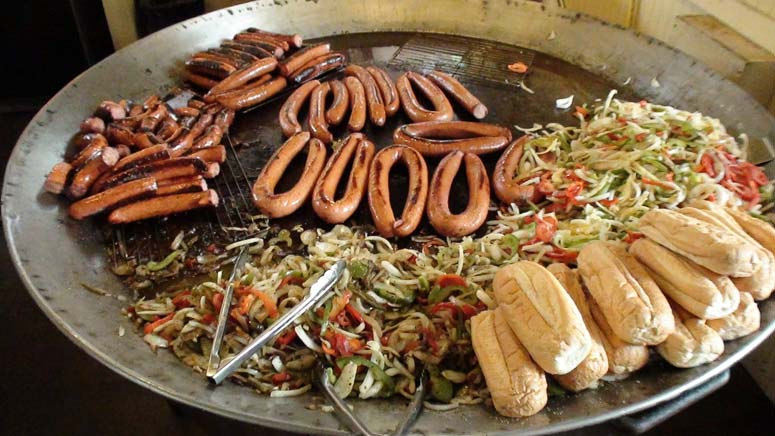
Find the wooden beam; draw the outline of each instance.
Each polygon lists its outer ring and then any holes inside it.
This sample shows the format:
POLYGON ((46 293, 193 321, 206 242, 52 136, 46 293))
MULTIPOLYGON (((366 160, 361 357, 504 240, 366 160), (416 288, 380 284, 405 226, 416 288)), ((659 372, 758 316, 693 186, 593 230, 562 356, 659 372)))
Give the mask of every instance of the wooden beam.
POLYGON ((689 0, 689 1, 738 31, 747 38, 772 53, 775 53, 775 32, 772 30, 775 25, 775 20, 755 9, 747 4, 737 1, 729 0, 689 0))

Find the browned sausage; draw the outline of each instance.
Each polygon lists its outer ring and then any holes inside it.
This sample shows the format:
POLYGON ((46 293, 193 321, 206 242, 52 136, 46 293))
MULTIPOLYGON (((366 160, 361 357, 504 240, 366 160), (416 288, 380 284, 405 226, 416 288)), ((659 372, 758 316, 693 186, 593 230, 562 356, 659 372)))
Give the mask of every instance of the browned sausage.
POLYGON ((242 33, 234 36, 234 41, 247 45, 250 45, 266 51, 274 57, 279 59, 284 55, 285 51, 282 47, 273 42, 263 39, 254 37, 247 33, 242 33))
POLYGON ((329 72, 340 68, 344 65, 346 60, 344 55, 337 52, 333 52, 312 59, 300 67, 289 76, 288 80, 292 83, 300 84, 313 79, 319 78, 329 72))
POLYGON ((210 89, 218 84, 218 80, 213 79, 209 77, 189 71, 185 71, 183 76, 184 80, 200 88, 206 89, 210 89))
POLYGON ((247 32, 259 34, 275 38, 280 40, 285 41, 291 46, 297 48, 301 48, 303 43, 303 37, 298 34, 282 34, 270 32, 255 28, 248 28, 247 32))
POLYGON ((375 145, 359 133, 354 133, 346 138, 343 145, 334 153, 328 161, 316 184, 312 194, 312 205, 315 212, 320 218, 329 223, 342 223, 351 217, 358 207, 367 189, 369 167, 375 153, 375 145), (342 198, 338 200, 335 199, 336 189, 351 158, 353 160, 352 169, 349 176, 346 190, 342 198))
POLYGON ((81 133, 97 133, 102 134, 105 130, 105 122, 101 118, 92 116, 86 119, 81 123, 79 129, 81 133))
POLYGON ((202 174, 204 178, 209 179, 217 177, 220 173, 220 164, 217 162, 206 162, 206 170, 202 174))
POLYGON ((218 48, 214 48, 208 49, 208 53, 209 52, 222 55, 239 62, 245 66, 243 68, 256 61, 260 58, 248 53, 239 50, 235 50, 228 48, 220 47, 218 48))
POLYGON ((138 151, 120 159, 112 169, 113 172, 118 172, 154 161, 171 158, 168 145, 165 142, 151 147, 138 151))
POLYGON ((69 208, 69 213, 71 217, 78 220, 82 220, 90 216, 109 210, 136 199, 154 194, 157 190, 156 180, 152 177, 148 177, 129 182, 98 193, 82 199, 71 204, 69 208))
POLYGON ((96 133, 89 133, 85 134, 79 133, 73 137, 72 141, 71 141, 74 147, 74 151, 79 152, 92 143, 94 137, 98 135, 104 136, 96 133))
POLYGON ((393 116, 398 110, 400 106, 400 99, 395 84, 386 71, 382 69, 372 66, 368 66, 366 69, 374 79, 380 91, 385 108, 386 116, 389 117, 393 116))
POLYGON ((237 69, 241 68, 244 62, 240 60, 235 60, 225 55, 216 53, 208 52, 196 52, 191 58, 191 60, 198 60, 200 61, 209 60, 229 65, 237 69))
POLYGON ((211 59, 196 58, 188 60, 185 64, 188 71, 199 74, 219 79, 223 79, 234 72, 237 68, 229 63, 222 61, 218 61, 211 59))
POLYGON ((286 41, 266 35, 255 33, 247 32, 243 32, 237 35, 233 38, 238 41, 243 40, 247 40, 255 42, 259 42, 265 44, 270 44, 281 48, 285 52, 290 51, 290 44, 286 41))
POLYGON ((287 138, 302 131, 302 127, 298 120, 298 115, 302 107, 312 92, 321 82, 314 80, 302 85, 295 90, 287 99, 280 109, 279 116, 279 122, 283 133, 287 138))
POLYGON ((246 84, 228 91, 220 93, 214 94, 209 93, 202 98, 209 103, 213 103, 219 98, 228 98, 236 96, 241 95, 250 90, 256 88, 272 79, 272 76, 269 74, 265 74, 254 80, 246 84))
POLYGON ((220 144, 223 134, 223 130, 217 125, 213 124, 207 128, 203 135, 200 136, 193 145, 191 149, 192 151, 196 151, 202 149, 215 146, 220 144))
POLYGON ((217 207, 219 201, 218 194, 213 190, 209 190, 202 192, 178 194, 142 200, 114 210, 108 217, 108 221, 112 224, 122 224, 146 219, 156 217, 166 216, 194 209, 206 207, 217 207))
POLYGON ((104 136, 97 134, 93 134, 90 138, 88 145, 80 151, 70 163, 71 166, 76 169, 82 166, 108 146, 108 142, 104 136))
POLYGON ((201 134, 213 123, 215 116, 209 111, 204 110, 193 125, 190 130, 195 138, 201 134))
POLYGON ((221 43, 221 47, 250 54, 258 58, 274 57, 274 53, 255 45, 252 45, 234 41, 225 41, 221 43))
POLYGON ((107 127, 105 132, 105 136, 110 144, 123 144, 131 146, 135 145, 134 144, 134 133, 131 128, 116 124, 117 123, 110 123, 107 127))
POLYGON ((119 159, 118 153, 114 148, 106 147, 88 161, 76 172, 70 185, 67 190, 67 195, 72 199, 79 199, 86 195, 90 188, 101 174, 107 171, 116 164, 119 159))
POLYGON ((126 145, 122 144, 118 144, 113 147, 118 151, 120 159, 121 158, 123 158, 131 154, 131 149, 126 145))
POLYGON ((168 116, 159 124, 158 128, 154 134, 163 142, 169 141, 169 138, 174 137, 178 134, 181 127, 175 120, 172 116, 168 116))
POLYGON ((99 192, 124 183, 146 177, 153 177, 159 182, 167 179, 179 177, 202 175, 207 169, 207 164, 199 158, 181 157, 150 162, 146 164, 127 169, 100 179, 92 188, 92 192, 99 192))
POLYGON ((253 200, 256 207, 264 214, 271 218, 276 218, 289 215, 301 207, 308 198, 326 162, 326 148, 324 144, 315 138, 310 139, 310 132, 301 132, 291 137, 275 152, 261 172, 253 186, 253 200), (275 194, 275 187, 292 160, 309 143, 305 165, 301 176, 293 188, 283 193, 275 194))
POLYGON ((346 75, 355 77, 362 83, 364 90, 369 112, 369 117, 372 123, 377 126, 383 126, 386 120, 386 116, 385 109, 380 92, 375 81, 365 68, 360 66, 350 64, 345 70, 346 75))
POLYGON ((310 95, 309 116, 309 129, 313 137, 317 138, 325 144, 333 143, 333 136, 328 129, 328 125, 325 119, 325 102, 331 88, 328 82, 323 82, 314 89, 310 95))
POLYGON ((461 237, 473 233, 486 221, 490 199, 490 187, 486 169, 480 158, 474 154, 454 151, 443 158, 436 169, 430 184, 427 207, 427 215, 430 223, 436 231, 445 236, 452 237, 461 237), (449 199, 452 183, 458 171, 464 159, 468 186, 468 204, 465 210, 458 214, 452 214, 449 208, 449 199))
POLYGON ((136 132, 133 137, 133 141, 134 145, 138 148, 143 149, 157 145, 163 142, 163 141, 151 132, 136 132))
POLYGON ((266 100, 282 91, 285 87, 287 83, 286 79, 282 77, 277 77, 257 87, 249 89, 238 95, 227 97, 217 97, 216 100, 221 104, 229 109, 236 110, 256 105, 266 100))
POLYGON ((334 126, 340 124, 346 114, 349 103, 349 95, 346 86, 340 80, 333 80, 327 83, 329 83, 333 97, 332 103, 325 112, 325 121, 334 126))
POLYGON ((409 147, 398 145, 394 145, 383 149, 377 153, 372 162, 369 173, 368 197, 371 214, 377 230, 383 237, 402 237, 410 235, 417 227, 421 221, 426 202, 428 191, 428 170, 424 159, 417 151, 409 147), (407 199, 400 219, 396 220, 390 201, 390 170, 400 159, 409 170, 409 183, 407 199))
POLYGON ((209 90, 208 95, 213 95, 222 93, 236 88, 245 84, 254 79, 271 72, 276 68, 278 63, 274 57, 257 60, 246 67, 233 73, 209 90))
POLYGON ((477 119, 484 119, 488 113, 488 108, 475 96, 458 81, 454 77, 442 72, 433 70, 426 76, 431 80, 446 93, 454 99, 477 119))
POLYGON ((172 178, 157 180, 157 186, 160 188, 168 187, 174 185, 184 184, 191 183, 200 183, 204 182, 206 187, 206 182, 201 175, 194 175, 192 176, 184 176, 172 178))
POLYGON ((159 104, 153 112, 152 112, 141 119, 139 129, 142 132, 153 132, 161 121, 166 118, 169 113, 166 104, 159 104))
POLYGON ((59 194, 63 192, 67 183, 70 174, 73 168, 68 162, 59 162, 53 166, 44 183, 44 190, 54 194, 59 194))
POLYGON ((102 119, 107 122, 122 119, 126 117, 126 111, 125 107, 118 103, 111 101, 105 101, 101 102, 94 114, 96 116, 102 119))
POLYGON ((288 77, 308 62, 314 59, 324 55, 330 52, 330 44, 326 43, 324 43, 306 47, 299 50, 292 55, 283 60, 279 65, 278 70, 283 77, 288 77))
POLYGON ((226 148, 222 145, 216 145, 189 153, 185 156, 199 158, 208 163, 214 162, 221 163, 225 162, 226 158, 226 148))
POLYGON ((460 121, 432 121, 403 125, 395 130, 393 137, 395 143, 409 146, 417 150, 425 156, 442 156, 454 151, 460 151, 477 154, 484 154, 498 151, 506 147, 511 139, 511 132, 506 128, 492 124, 460 121))
POLYGON ((167 183, 163 186, 158 186, 156 193, 157 196, 162 196, 182 193, 206 191, 208 188, 206 180, 200 176, 187 178, 173 179, 178 181, 174 183, 167 183))
POLYGON ((350 117, 348 121, 348 129, 353 132, 358 132, 364 128, 366 116, 366 100, 364 88, 361 82, 355 77, 344 77, 344 83, 348 91, 350 111, 350 117))
POLYGON ((174 111, 177 116, 182 117, 198 117, 200 114, 200 110, 197 108, 189 106, 183 106, 177 107, 174 111))
POLYGON ((235 111, 227 108, 222 108, 216 115, 214 119, 214 124, 220 128, 224 133, 227 132, 234 120, 235 115, 235 111))
POLYGON ((177 157, 181 156, 187 152, 193 147, 195 139, 197 138, 212 124, 214 117, 208 110, 203 110, 201 114, 190 130, 183 129, 183 133, 178 136, 175 140, 170 143, 170 155, 173 157, 177 157))
POLYGON ((442 91, 427 78, 417 73, 409 71, 403 74, 397 79, 396 85, 400 101, 404 111, 411 120, 415 122, 440 121, 451 121, 454 117, 454 112, 450 103, 442 91), (430 110, 422 106, 418 100, 412 88, 413 83, 424 94, 434 107, 434 110, 430 110))
POLYGON ((512 142, 499 159, 493 173, 493 186, 496 197, 503 202, 508 204, 513 203, 523 204, 528 201, 535 202, 539 200, 541 195, 536 188, 536 185, 520 185, 517 180, 519 165, 523 152, 523 148, 529 137, 527 134, 512 142))

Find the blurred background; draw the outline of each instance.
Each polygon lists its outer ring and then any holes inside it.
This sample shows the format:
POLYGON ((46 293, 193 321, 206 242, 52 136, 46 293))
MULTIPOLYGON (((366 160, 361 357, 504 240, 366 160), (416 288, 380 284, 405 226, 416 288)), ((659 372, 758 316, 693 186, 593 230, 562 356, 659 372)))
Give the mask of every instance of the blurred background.
MULTIPOLYGON (((70 343, 38 310, 17 278, 0 235, 0 318, 9 326, 0 332, 0 347, 4 350, 0 396, 5 404, 0 413, 0 434, 97 434, 192 435, 228 432, 232 434, 280 434, 179 407, 113 374, 70 343)), ((3 2, 4 13, 0 15, 0 47, 7 86, 0 87, 0 159, 5 162, 19 134, 42 104, 78 74, 105 57, 145 35, 185 19, 220 8, 244 2, 232 0, 27 0, 3 2)), ((715 70, 720 75, 738 84, 775 115, 775 0, 543 0, 545 8, 559 12, 583 12, 622 27, 629 28, 673 46, 715 70)), ((759 434, 775 421, 775 338, 771 340, 734 368, 730 383, 650 433, 715 434, 728 431, 737 434, 759 434)), ((620 430, 610 425, 601 425, 575 434, 620 434, 620 430)))

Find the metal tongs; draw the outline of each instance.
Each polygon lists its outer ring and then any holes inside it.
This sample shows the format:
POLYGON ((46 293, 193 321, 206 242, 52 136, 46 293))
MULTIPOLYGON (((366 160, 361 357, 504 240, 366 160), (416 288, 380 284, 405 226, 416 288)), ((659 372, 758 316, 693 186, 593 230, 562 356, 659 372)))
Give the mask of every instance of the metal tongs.
MULTIPOLYGON (((380 434, 372 432, 368 428, 353 412, 347 404, 344 399, 337 394, 329 380, 329 373, 323 362, 320 361, 316 369, 317 377, 317 383, 325 395, 333 405, 336 413, 338 417, 352 432, 366 436, 381 436, 380 434)), ((423 404, 427 391, 427 385, 428 373, 424 366, 419 375, 416 385, 415 393, 410 403, 407 407, 407 411, 399 424, 390 435, 393 436, 403 436, 407 434, 423 409, 423 404)))
POLYGON ((221 308, 216 333, 214 340, 207 372, 207 377, 209 381, 217 385, 225 379, 265 345, 270 342, 298 318, 322 299, 330 292, 341 276, 345 268, 344 260, 339 260, 318 279, 311 287, 309 293, 300 303, 296 305, 255 338, 233 358, 221 366, 218 354, 221 346, 233 290, 233 282, 237 276, 237 272, 244 264, 243 253, 246 258, 246 251, 242 251, 238 258, 228 286, 224 295, 224 302, 221 308))

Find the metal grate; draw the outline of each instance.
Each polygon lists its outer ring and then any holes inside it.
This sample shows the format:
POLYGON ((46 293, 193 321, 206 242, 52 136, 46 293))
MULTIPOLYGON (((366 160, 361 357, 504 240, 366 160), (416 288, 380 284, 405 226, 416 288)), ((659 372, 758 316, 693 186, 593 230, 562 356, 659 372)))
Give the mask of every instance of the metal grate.
POLYGON ((526 49, 486 41, 448 35, 432 35, 420 34, 412 37, 398 50, 388 64, 398 70, 416 70, 424 72, 435 69, 449 73, 462 81, 484 85, 504 85, 519 86, 525 75, 510 71, 507 66, 520 61, 530 68, 536 53, 526 49))

